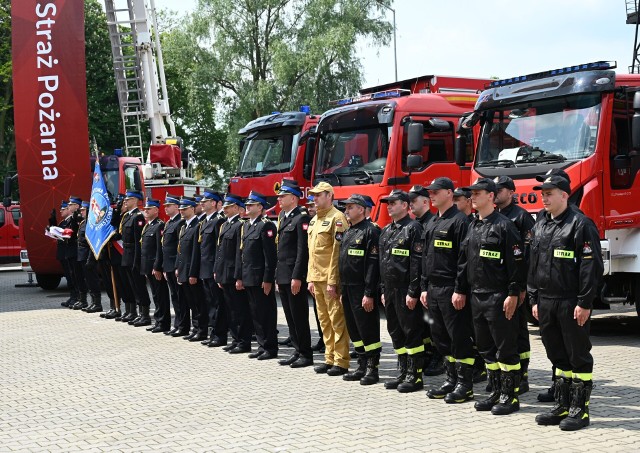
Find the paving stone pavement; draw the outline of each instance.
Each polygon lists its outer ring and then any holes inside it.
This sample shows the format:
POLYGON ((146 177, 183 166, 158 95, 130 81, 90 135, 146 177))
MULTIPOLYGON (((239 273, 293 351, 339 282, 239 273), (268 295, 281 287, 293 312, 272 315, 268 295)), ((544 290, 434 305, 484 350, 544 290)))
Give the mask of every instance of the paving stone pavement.
MULTIPOLYGON (((592 426, 579 432, 563 433, 556 427, 537 427, 534 415, 549 406, 536 402, 536 394, 549 384, 550 369, 536 328, 532 327, 531 392, 521 397, 521 412, 502 418, 474 411, 472 403, 452 405, 426 399, 425 392, 406 394, 385 390, 381 384, 369 387, 323 375, 315 375, 311 368, 295 370, 278 366, 277 361, 258 362, 242 356, 230 356, 223 351, 149 332, 59 306, 66 297, 64 291, 44 292, 37 288, 13 288, 27 279, 23 272, 4 272, 0 274, 0 451, 251 452, 335 451, 350 452, 440 451, 449 453, 472 451, 591 451, 622 452, 637 451, 640 440, 640 393, 637 367, 640 342, 640 324, 629 307, 616 307, 612 313, 598 314, 593 325, 596 388, 591 399, 592 426)), ((384 319, 382 323, 384 350, 381 372, 383 382, 393 374, 395 363, 384 319)), ((283 311, 279 309, 280 336, 287 335, 283 311)), ((442 378, 427 378, 427 386, 440 383, 442 378)), ((476 386, 477 398, 485 395, 482 384, 476 386)), ((290 349, 282 348, 279 356, 284 357, 290 349)))

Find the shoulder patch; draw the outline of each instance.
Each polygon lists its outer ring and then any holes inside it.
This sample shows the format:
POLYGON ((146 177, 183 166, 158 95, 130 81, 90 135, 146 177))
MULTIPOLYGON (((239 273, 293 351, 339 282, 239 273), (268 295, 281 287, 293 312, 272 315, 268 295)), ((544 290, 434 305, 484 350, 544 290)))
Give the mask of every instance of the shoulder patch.
POLYGON ((138 226, 142 226, 144 223, 145 222, 141 220, 139 221, 138 222, 138 226))
POLYGON ((423 250, 423 242, 421 241, 416 241, 414 244, 414 251, 418 253, 421 253, 423 250))
POLYGON ((311 223, 302 223, 302 229, 305 231, 307 231, 310 224, 311 223))
POLYGON ((336 221, 336 225, 337 227, 341 227, 343 226, 343 222, 341 220, 337 220, 339 221, 336 221))
POLYGON ((584 256, 585 255, 592 254, 593 250, 592 251, 591 245, 589 241, 588 241, 584 243, 582 252, 584 256))
POLYGON ((514 256, 518 256, 522 255, 522 251, 519 245, 514 245, 513 248, 513 254, 514 256))
POLYGON ((270 238, 274 236, 273 230, 268 230, 267 232, 267 236, 270 238))
POLYGON ((343 237, 343 233, 341 232, 336 232, 335 237, 335 238, 337 241, 341 241, 343 237))

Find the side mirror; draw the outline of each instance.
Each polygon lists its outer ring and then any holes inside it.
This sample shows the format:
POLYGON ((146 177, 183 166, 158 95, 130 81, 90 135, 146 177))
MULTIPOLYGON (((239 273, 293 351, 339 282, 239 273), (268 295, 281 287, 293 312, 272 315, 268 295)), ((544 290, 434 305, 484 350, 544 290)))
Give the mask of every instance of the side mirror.
POLYGON ((407 140, 408 152, 409 154, 418 152, 422 151, 424 139, 424 125, 421 123, 410 123, 408 126, 408 135, 407 140))
POLYGON ((415 154, 411 154, 407 156, 407 167, 410 169, 417 169, 423 166, 423 160, 421 156, 415 154))
POLYGON ((9 197, 4 197, 3 201, 3 205, 5 208, 9 208, 11 205, 11 198, 9 197))
POLYGON ((467 139, 466 134, 461 134, 456 137, 454 148, 454 160, 458 166, 465 166, 466 162, 466 155, 467 139))
POLYGON ((634 94, 634 98, 633 103, 634 114, 632 120, 632 149, 640 152, 640 91, 634 94))
POLYGON ((434 131, 437 132, 446 132, 450 130, 451 130, 451 124, 447 121, 437 118, 433 118, 428 121, 428 123, 429 129, 434 131))
POLYGON ((238 144, 238 148, 239 156, 243 155, 242 154, 242 151, 244 147, 244 145, 247 139, 245 138, 244 138, 240 140, 238 144))
POLYGON ((303 171, 303 175, 306 180, 311 180, 313 167, 313 158, 315 154, 315 151, 317 139, 316 136, 309 135, 306 143, 305 152, 303 171))

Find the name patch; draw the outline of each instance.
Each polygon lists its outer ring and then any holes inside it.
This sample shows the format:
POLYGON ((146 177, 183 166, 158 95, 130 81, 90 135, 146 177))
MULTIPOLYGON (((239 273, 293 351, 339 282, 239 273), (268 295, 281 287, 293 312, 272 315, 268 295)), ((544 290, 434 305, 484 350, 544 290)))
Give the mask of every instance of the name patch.
POLYGON ((482 249, 481 248, 479 255, 481 257, 492 259, 500 259, 501 257, 501 252, 497 251, 493 251, 482 249))
POLYGON ((555 249, 554 252, 554 258, 573 259, 574 257, 574 252, 572 251, 555 249))
POLYGON ((409 256, 409 250, 405 249, 392 248, 392 255, 405 256, 409 256))
POLYGON ((348 251, 348 255, 355 256, 364 256, 364 250, 356 249, 349 249, 348 251))
POLYGON ((451 241, 435 240, 434 241, 434 247, 443 248, 447 248, 451 249, 452 247, 452 243, 451 241))

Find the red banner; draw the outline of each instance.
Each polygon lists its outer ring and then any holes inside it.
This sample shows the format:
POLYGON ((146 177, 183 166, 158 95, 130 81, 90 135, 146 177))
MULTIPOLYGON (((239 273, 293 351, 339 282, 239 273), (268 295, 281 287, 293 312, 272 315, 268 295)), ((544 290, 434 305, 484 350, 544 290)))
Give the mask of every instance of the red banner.
POLYGON ((43 235, 52 209, 58 211, 61 200, 73 195, 88 198, 91 185, 85 71, 84 0, 13 0, 11 8, 12 18, 12 56, 16 150, 20 196, 25 238, 31 266, 37 274, 61 273, 61 268, 55 258, 55 241, 43 235))

